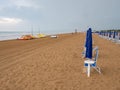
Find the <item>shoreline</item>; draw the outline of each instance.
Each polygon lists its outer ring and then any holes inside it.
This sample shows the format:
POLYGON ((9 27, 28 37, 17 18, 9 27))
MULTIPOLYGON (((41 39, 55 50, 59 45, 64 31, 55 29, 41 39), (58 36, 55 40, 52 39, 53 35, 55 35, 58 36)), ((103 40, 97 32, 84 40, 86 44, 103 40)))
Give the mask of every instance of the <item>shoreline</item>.
MULTIPOLYGON (((5 39, 0 39, 0 43, 2 41, 10 41, 17 40, 23 35, 19 35, 19 36, 14 37, 16 38, 13 38, 9 39, 11 38, 5 39)), ((70 32, 69 33, 65 33, 53 34, 46 34, 48 35, 44 34, 47 35, 44 37, 50 37, 52 35, 60 35, 71 34, 75 34, 77 33, 70 32)), ((35 36, 39 35, 38 34, 34 34, 33 37, 34 35, 36 38, 33 39, 40 39, 35 36)), ((31 35, 33 34, 22 34, 25 35, 31 35)), ((77 32, 80 33, 82 32, 77 32)))

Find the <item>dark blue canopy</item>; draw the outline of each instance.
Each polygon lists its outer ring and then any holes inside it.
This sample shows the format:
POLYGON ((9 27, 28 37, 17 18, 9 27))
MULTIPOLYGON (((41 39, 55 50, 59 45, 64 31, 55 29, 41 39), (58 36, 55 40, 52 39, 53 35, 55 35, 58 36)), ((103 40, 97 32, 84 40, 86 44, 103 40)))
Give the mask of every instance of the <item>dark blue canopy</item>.
POLYGON ((115 37, 116 32, 114 30, 113 37, 114 39, 115 37))
POLYGON ((102 35, 102 32, 99 32, 99 35, 102 35))
POLYGON ((110 30, 109 35, 110 39, 112 34, 110 30))
POLYGON ((87 32, 86 41, 86 56, 84 57, 89 58, 91 59, 92 57, 92 29, 90 27, 87 32))
POLYGON ((118 36, 118 32, 116 32, 116 36, 118 36))

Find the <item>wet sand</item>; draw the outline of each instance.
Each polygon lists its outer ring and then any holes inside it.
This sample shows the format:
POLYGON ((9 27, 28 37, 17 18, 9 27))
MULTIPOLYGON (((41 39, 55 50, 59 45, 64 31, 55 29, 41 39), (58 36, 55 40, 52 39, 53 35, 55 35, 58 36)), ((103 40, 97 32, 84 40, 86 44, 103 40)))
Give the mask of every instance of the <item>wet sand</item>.
POLYGON ((86 73, 83 72, 84 64, 84 60, 86 59, 81 58, 81 54, 83 50, 84 42, 85 38, 85 34, 81 33, 77 33, 79 34, 62 34, 57 38, 52 38, 48 37, 39 39, 27 40, 18 40, 0 41, 0 90, 120 90, 120 44, 116 44, 108 40, 103 39, 96 35, 93 35, 94 45, 99 47, 99 55, 97 64, 101 69, 102 74, 100 74, 96 71, 95 70, 91 70, 91 76, 88 78, 86 73))

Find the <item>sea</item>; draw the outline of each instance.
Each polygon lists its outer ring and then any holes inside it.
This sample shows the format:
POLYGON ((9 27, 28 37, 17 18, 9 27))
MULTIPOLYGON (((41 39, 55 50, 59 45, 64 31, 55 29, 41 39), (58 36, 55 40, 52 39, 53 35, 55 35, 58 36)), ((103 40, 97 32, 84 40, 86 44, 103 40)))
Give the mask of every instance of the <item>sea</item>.
POLYGON ((29 32, 25 32, 23 31, 24 32, 20 32, 10 31, 12 32, 6 31, 0 31, 0 41, 9 40, 11 40, 19 38, 23 35, 32 34, 30 35, 35 35, 40 34, 36 32, 34 33, 29 32))
POLYGON ((0 41, 9 40, 17 39, 21 37, 23 35, 31 35, 38 36, 36 35, 40 33, 47 35, 52 35, 64 33, 71 33, 68 31, 69 32, 62 31, 64 32, 55 32, 54 30, 48 33, 48 31, 46 30, 43 32, 45 33, 37 31, 32 32, 31 30, 31 32, 25 31, 0 31, 0 41))

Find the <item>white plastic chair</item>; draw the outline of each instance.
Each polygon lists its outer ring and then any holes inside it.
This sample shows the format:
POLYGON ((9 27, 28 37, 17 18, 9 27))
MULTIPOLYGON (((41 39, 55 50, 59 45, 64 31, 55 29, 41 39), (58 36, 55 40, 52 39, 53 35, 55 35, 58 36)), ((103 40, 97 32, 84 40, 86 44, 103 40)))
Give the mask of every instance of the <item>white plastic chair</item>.
MULTIPOLYGON (((101 73, 101 71, 99 67, 97 65, 98 53, 98 47, 97 47, 93 50, 95 50, 95 58, 89 60, 91 60, 95 62, 92 64, 90 64, 90 67, 94 68, 97 72, 101 73)), ((88 63, 84 63, 84 66, 87 67, 88 67, 88 63)))

